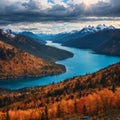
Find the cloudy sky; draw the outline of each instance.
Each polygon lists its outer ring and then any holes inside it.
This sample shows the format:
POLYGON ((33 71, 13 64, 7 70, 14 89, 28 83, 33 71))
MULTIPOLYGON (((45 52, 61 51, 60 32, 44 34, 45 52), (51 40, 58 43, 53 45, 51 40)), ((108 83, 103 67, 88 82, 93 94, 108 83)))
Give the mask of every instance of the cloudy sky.
POLYGON ((6 27, 12 29, 16 31, 20 31, 22 30, 26 31, 30 31, 38 33, 42 32, 47 33, 51 33, 68 32, 72 30, 78 30, 88 25, 94 25, 101 24, 114 25, 114 26, 119 28, 120 26, 120 0, 3 0, 1 1, 0 2, 0 28, 6 27))

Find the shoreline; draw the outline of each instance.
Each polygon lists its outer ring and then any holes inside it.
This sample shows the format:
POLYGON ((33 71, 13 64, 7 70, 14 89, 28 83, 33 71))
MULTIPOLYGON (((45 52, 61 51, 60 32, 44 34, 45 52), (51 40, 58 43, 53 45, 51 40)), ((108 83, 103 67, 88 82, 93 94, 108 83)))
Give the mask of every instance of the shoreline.
MULTIPOLYGON (((77 77, 84 77, 90 75, 92 75, 104 70, 108 69, 108 68, 118 64, 120 64, 120 62, 117 62, 117 63, 110 65, 95 72, 88 74, 81 75, 72 77, 73 78, 66 79, 59 82, 55 83, 54 82, 46 85, 40 85, 31 87, 33 86, 29 87, 27 87, 15 89, 11 89, 3 88, 0 87, 0 90, 5 90, 6 91, 13 92, 17 91, 15 92, 23 91, 27 91, 27 89, 34 89, 47 87, 52 85, 56 85, 61 84, 65 82, 65 83, 68 82, 68 81, 73 79, 77 77)), ((31 79, 35 78, 37 77, 33 77, 29 78, 26 79, 31 79)), ((38 77, 37 78, 41 78, 43 77, 38 77)), ((52 76, 54 75, 49 75, 52 76)), ((59 75, 59 74, 58 73, 58 75, 59 75)), ((17 79, 16 78, 16 80, 17 80, 17 79)), ((2 92, 3 91, 1 91, 1 92, 2 92)))

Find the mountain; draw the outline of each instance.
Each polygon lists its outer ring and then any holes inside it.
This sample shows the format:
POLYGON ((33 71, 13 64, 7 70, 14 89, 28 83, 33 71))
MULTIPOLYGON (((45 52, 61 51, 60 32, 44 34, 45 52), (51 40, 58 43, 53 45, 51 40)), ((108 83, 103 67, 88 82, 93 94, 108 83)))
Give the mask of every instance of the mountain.
POLYGON ((74 56, 73 55, 73 54, 67 51, 63 50, 48 46, 39 42, 40 41, 35 40, 31 37, 25 36, 20 34, 13 34, 10 29, 9 31, 8 29, 7 33, 2 31, 4 31, 2 28, 0 31, 0 39, 5 42, 9 44, 25 51, 36 56, 40 58, 42 58, 46 60, 53 61, 64 59, 70 57, 74 56), (11 37, 12 34, 12 36, 14 35, 14 37, 11 37))
POLYGON ((7 37, 12 39, 15 38, 15 33, 12 32, 12 30, 4 28, 2 29, 0 29, 0 32, 1 34, 6 36, 7 37))
POLYGON ((5 118, 9 117, 11 119, 23 119, 27 118, 28 120, 33 119, 38 119, 42 120, 44 118, 56 120, 58 119, 62 120, 75 119, 75 120, 86 117, 92 119, 108 119, 112 118, 116 119, 119 117, 120 109, 119 110, 120 104, 120 96, 119 98, 120 90, 120 63, 118 63, 98 71, 92 74, 88 74, 83 76, 77 76, 73 78, 69 79, 66 80, 59 83, 53 84, 47 86, 41 87, 37 87, 27 88, 11 91, 12 90, 7 90, 1 89, 0 92, 0 116, 4 115, 5 118))
MULTIPOLYGON (((79 31, 75 31, 75 30, 69 33, 62 33, 50 35, 49 36, 47 35, 46 36, 46 41, 47 40, 49 39, 50 40, 55 42, 62 43, 73 40, 79 39, 87 35, 95 33, 102 31, 109 30, 113 30, 116 28, 113 26, 107 26, 103 24, 104 25, 100 24, 96 26, 97 27, 91 26, 85 27, 79 31), (47 39, 47 36, 48 37, 47 39)), ((38 35, 41 36, 41 34, 38 35)))
POLYGON ((59 43, 65 42, 73 39, 73 38, 77 38, 82 36, 81 35, 79 31, 73 31, 75 32, 66 33, 52 34, 49 35, 48 33, 48 35, 44 34, 39 34, 37 35, 41 37, 44 36, 43 39, 44 41, 48 40, 59 43))
POLYGON ((49 62, 45 60, 34 56, 20 49, 16 48, 15 47, 8 44, 0 40, 0 80, 14 78, 14 79, 16 78, 33 77, 42 77, 42 76, 58 74, 63 73, 65 71, 65 67, 61 65, 55 64, 51 62, 49 62))
POLYGON ((36 35, 38 36, 44 41, 51 40, 58 34, 50 34, 40 33, 36 35))
POLYGON ((29 37, 19 34, 17 34, 13 32, 9 29, 0 29, 0 80, 7 79, 11 79, 29 77, 40 77, 50 75, 59 74, 65 72, 66 68, 62 65, 60 65, 53 63, 57 60, 68 58, 68 57, 72 57, 72 53, 66 51, 51 47, 47 46, 46 45, 42 43, 37 41, 36 38, 34 41, 34 37, 29 37))
POLYGON ((63 45, 67 46, 76 47, 82 49, 80 48, 85 49, 91 49, 97 53, 105 54, 107 55, 120 56, 120 30, 118 29, 114 30, 107 30, 101 31, 91 34, 85 36, 81 38, 75 39, 62 43, 63 45))
POLYGON ((97 53, 109 55, 116 56, 120 56, 120 29, 117 29, 112 26, 98 25, 97 27, 89 26, 84 28, 80 31, 76 31, 71 33, 68 33, 64 34, 66 33, 56 35, 56 37, 52 40, 55 42, 61 43, 62 45, 67 46, 74 47, 82 49, 91 49, 95 52, 97 53))
POLYGON ((97 27, 91 26, 89 24, 89 26, 82 29, 81 32, 82 33, 88 34, 93 33, 100 32, 98 31, 110 30, 114 30, 116 28, 113 26, 107 26, 104 24, 100 24, 96 26, 97 27))
POLYGON ((120 30, 115 30, 117 31, 108 31, 109 33, 109 37, 111 33, 111 37, 103 41, 102 44, 101 44, 93 49, 95 52, 103 54, 112 55, 120 56, 120 30))
POLYGON ((25 31, 18 34, 23 35, 25 35, 23 36, 29 37, 35 40, 41 42, 39 43, 45 44, 46 43, 43 39, 42 41, 43 37, 40 38, 39 36, 31 32, 27 32, 25 31))

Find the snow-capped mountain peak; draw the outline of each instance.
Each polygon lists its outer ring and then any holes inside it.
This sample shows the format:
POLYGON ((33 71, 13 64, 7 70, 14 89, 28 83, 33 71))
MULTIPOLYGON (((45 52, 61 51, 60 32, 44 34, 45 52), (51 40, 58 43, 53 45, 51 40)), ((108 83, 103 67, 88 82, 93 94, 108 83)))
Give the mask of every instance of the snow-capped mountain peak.
POLYGON ((98 26, 97 24, 97 28, 96 26, 97 30, 102 30, 111 29, 115 29, 115 27, 111 25, 112 26, 107 26, 104 24, 99 24, 98 26))
POLYGON ((114 26, 110 25, 109 28, 110 29, 116 29, 114 26))
POLYGON ((12 30, 4 28, 2 30, 2 34, 6 36, 7 37, 11 38, 15 38, 15 35, 12 31, 12 30))
POLYGON ((100 25, 95 26, 97 27, 91 26, 90 25, 86 27, 81 30, 82 33, 93 33, 105 30, 110 30, 115 29, 115 27, 111 25, 112 26, 107 26, 104 24, 98 24, 100 25))
POLYGON ((8 34, 9 32, 9 35, 12 31, 9 29, 3 28, 2 31, 3 34, 8 34))
POLYGON ((100 24, 96 26, 97 30, 103 30, 107 28, 108 27, 104 24, 100 24))

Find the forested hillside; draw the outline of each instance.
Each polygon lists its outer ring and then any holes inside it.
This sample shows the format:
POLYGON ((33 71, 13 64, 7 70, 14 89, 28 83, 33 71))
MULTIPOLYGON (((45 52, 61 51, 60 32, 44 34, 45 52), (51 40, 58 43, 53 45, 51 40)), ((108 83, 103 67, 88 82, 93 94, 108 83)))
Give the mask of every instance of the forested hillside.
POLYGON ((22 50, 16 48, 10 45, 5 43, 2 41, 0 41, 0 80, 10 78, 15 78, 32 77, 42 77, 42 76, 58 74, 63 73, 65 71, 65 67, 64 66, 55 64, 51 62, 49 62, 34 56, 22 50))
POLYGON ((46 60, 54 62, 55 61, 68 58, 73 56, 73 54, 67 51, 63 50, 48 46, 42 43, 43 42, 39 40, 38 42, 36 39, 36 38, 30 36, 26 36, 21 34, 17 34, 13 35, 11 30, 8 29, 4 31, 1 28, 0 31, 0 40, 15 47, 25 51, 33 55, 46 60))
POLYGON ((62 120, 70 118, 74 118, 75 119, 80 118, 83 116, 88 116, 92 119, 97 119, 95 120, 106 118, 112 118, 116 119, 120 114, 120 99, 119 95, 120 93, 120 63, 118 63, 110 66, 95 73, 82 76, 75 77, 56 84, 54 84, 42 87, 27 88, 14 91, 6 90, 2 90, 1 88, 0 97, 0 102, 1 118, 8 117, 11 119, 18 119, 18 120, 27 118, 29 120, 31 119, 36 120, 38 119, 43 120, 48 120, 50 119, 55 120, 57 119, 62 120))

